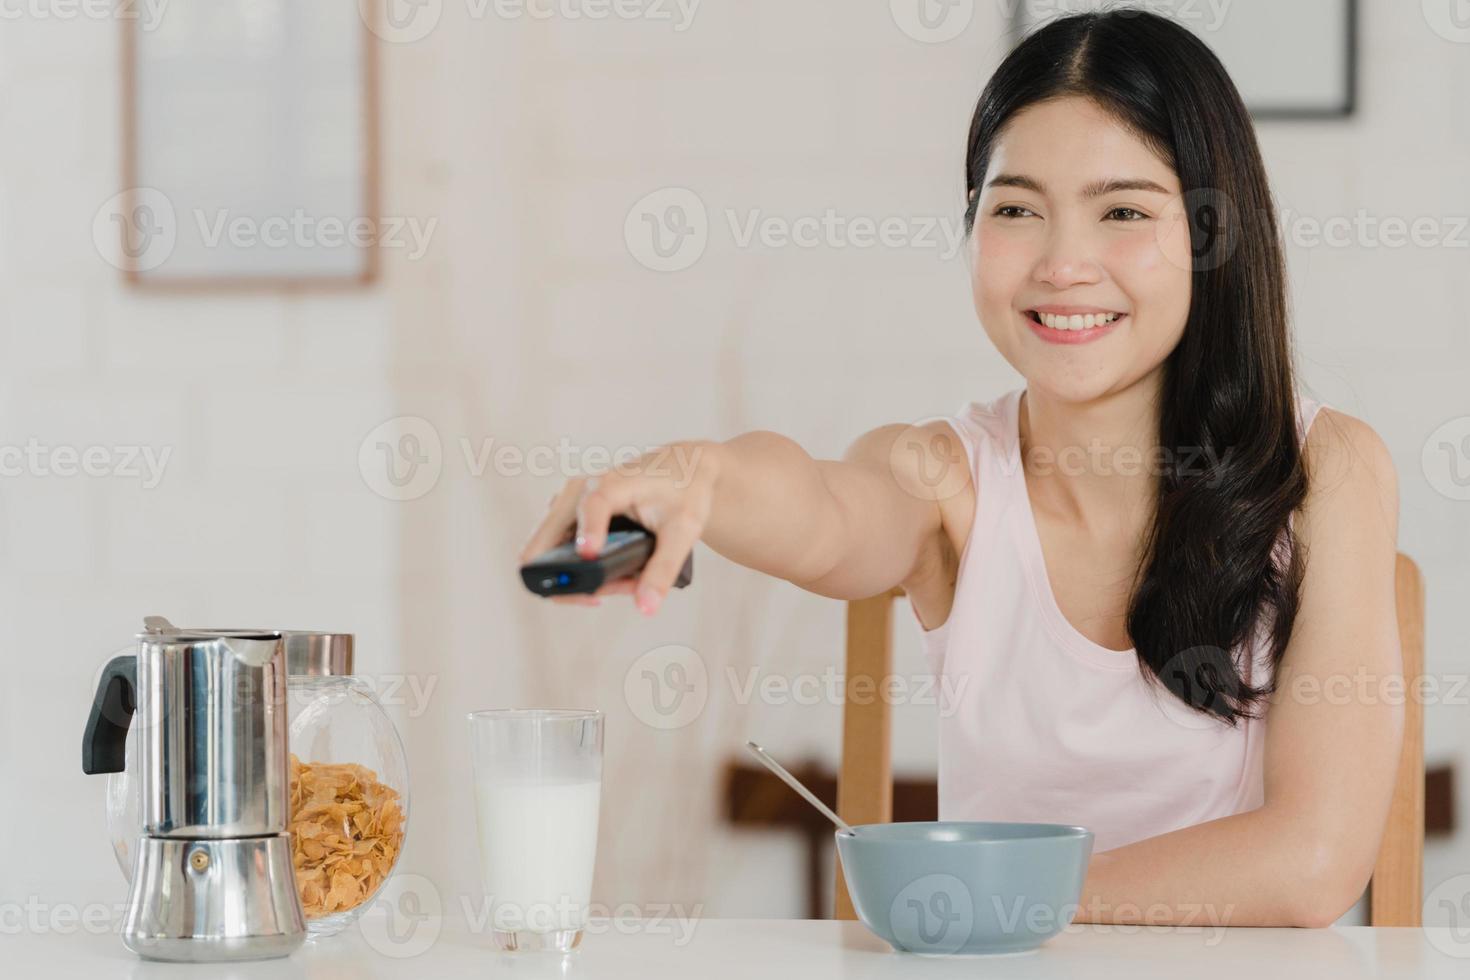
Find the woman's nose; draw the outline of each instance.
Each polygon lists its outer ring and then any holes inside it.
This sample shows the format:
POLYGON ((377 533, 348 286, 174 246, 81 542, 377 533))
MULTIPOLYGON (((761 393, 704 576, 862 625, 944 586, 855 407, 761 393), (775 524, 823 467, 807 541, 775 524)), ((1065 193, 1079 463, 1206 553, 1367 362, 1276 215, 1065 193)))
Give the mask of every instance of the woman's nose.
POLYGON ((1050 236, 1042 253, 1039 257, 1033 271, 1034 280, 1047 283, 1059 289, 1074 285, 1100 282, 1101 274, 1100 266, 1091 258, 1085 243, 1076 234, 1060 233, 1050 236))

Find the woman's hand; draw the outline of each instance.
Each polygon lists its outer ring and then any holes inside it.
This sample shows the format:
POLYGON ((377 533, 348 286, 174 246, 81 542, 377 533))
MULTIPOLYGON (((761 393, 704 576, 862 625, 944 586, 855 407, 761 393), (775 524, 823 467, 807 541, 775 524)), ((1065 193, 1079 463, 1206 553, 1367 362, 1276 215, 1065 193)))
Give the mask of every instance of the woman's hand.
POLYGON ((632 594, 638 609, 646 615, 655 613, 705 528, 709 516, 717 471, 719 445, 707 442, 681 442, 667 445, 596 476, 570 479, 551 500, 548 512, 519 554, 521 564, 567 540, 574 528, 577 554, 586 559, 596 558, 605 544, 611 517, 619 513, 630 516, 657 535, 654 552, 638 575, 604 584, 592 595, 554 596, 554 600, 565 604, 598 605, 602 595, 632 594))

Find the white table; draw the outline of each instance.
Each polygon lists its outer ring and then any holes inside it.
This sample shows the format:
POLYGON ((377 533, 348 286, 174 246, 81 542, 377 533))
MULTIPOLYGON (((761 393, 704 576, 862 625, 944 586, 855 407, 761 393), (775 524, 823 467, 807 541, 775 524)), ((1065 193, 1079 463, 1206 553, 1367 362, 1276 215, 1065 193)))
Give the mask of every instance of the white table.
POLYGON ((183 966, 140 961, 111 933, 24 934, 0 936, 0 975, 21 980, 102 980, 113 977, 146 980, 289 978, 293 980, 444 980, 512 977, 521 980, 709 978, 939 978, 962 977, 1211 980, 1263 980, 1267 978, 1353 980, 1372 977, 1470 978, 1470 933, 1448 929, 1166 929, 1074 925, 1037 951, 1012 956, 928 958, 896 954, 856 923, 828 921, 710 919, 687 922, 691 929, 651 920, 602 921, 570 956, 534 953, 505 954, 460 922, 422 918, 391 936, 381 916, 282 959, 252 963, 183 966))

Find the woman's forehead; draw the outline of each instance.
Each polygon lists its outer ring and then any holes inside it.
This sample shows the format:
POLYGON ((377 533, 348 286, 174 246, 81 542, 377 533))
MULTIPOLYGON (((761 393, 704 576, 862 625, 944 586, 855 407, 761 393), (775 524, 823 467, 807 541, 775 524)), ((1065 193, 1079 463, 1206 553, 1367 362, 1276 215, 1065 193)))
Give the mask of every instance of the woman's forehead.
POLYGON ((1042 186, 1045 193, 1076 193, 1109 180, 1142 178, 1157 184, 1174 194, 1180 190, 1177 175, 1135 132, 1090 99, 1071 97, 1031 105, 1011 118, 1001 130, 994 145, 985 180, 988 185, 997 175, 1021 175, 1042 186))

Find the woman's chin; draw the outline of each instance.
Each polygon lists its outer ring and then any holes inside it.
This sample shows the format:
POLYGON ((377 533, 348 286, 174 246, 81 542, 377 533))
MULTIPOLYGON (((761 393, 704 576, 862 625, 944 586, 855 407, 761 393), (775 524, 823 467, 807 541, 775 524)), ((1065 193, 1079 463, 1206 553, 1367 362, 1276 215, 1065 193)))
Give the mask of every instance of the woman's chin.
POLYGON ((1067 404, 1083 404, 1095 401, 1117 389, 1120 378, 1117 373, 1099 369, 1083 371, 1038 365, 1036 371, 1022 371, 1028 391, 1044 395, 1050 401, 1067 404))

